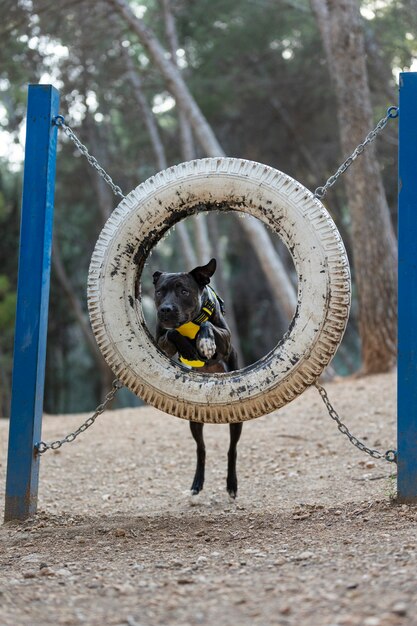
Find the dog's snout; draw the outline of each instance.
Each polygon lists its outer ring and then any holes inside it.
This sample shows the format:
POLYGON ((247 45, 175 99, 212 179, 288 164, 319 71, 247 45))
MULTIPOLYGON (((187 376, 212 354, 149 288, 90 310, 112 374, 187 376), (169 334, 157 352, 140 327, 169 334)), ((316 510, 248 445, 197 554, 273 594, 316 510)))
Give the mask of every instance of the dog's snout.
POLYGON ((174 328, 178 326, 179 320, 179 312, 178 308, 175 303, 172 303, 164 301, 158 308, 158 318, 160 323, 166 328, 174 328))
POLYGON ((173 305, 169 304, 163 304, 159 309, 160 313, 166 315, 174 312, 175 311, 175 307, 173 305))

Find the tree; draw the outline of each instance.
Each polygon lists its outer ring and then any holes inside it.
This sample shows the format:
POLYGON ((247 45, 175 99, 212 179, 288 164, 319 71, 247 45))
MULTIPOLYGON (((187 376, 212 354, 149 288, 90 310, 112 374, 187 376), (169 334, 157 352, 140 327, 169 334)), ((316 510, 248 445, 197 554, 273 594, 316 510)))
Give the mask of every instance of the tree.
MULTIPOLYGON (((143 92, 142 82, 138 73, 131 55, 126 47, 122 47, 122 53, 127 69, 127 75, 132 86, 134 98, 143 118, 146 129, 148 133, 158 170, 160 171, 168 168, 168 163, 164 146, 160 134, 156 120, 143 92)), ((197 259, 187 230, 184 223, 180 222, 177 226, 177 232, 181 245, 181 249, 187 266, 191 268, 197 266, 197 259)))
MULTIPOLYGON (((397 257, 397 245, 374 146, 370 144, 362 155, 360 166, 349 169, 345 176, 346 192, 352 223, 351 236, 355 273, 359 304, 359 326, 362 345, 362 372, 366 374, 387 371, 394 365, 396 355, 397 289, 396 279, 397 257)), ((341 148, 344 155, 350 154, 374 125, 367 71, 362 21, 357 0, 310 0, 322 38, 323 45, 336 96, 341 148)))
MULTIPOLYGON (((108 0, 109 4, 113 6, 127 22, 131 28, 135 32, 166 80, 169 88, 183 112, 188 118, 197 140, 209 157, 226 156, 214 132, 188 88, 178 68, 170 61, 166 52, 155 35, 144 23, 140 18, 136 17, 126 0, 108 0)), ((296 295, 293 287, 286 273, 282 262, 275 250, 265 228, 261 223, 252 217, 242 220, 242 226, 253 246, 277 303, 283 309, 290 320, 294 313, 296 305, 296 295)))

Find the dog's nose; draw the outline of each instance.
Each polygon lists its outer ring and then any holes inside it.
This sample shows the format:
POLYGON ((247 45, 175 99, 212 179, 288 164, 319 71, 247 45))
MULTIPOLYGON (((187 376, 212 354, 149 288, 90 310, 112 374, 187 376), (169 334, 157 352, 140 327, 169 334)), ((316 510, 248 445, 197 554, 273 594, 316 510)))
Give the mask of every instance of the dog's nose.
POLYGON ((168 304, 161 306, 159 310, 161 314, 165 314, 166 315, 171 313, 174 312, 175 308, 173 305, 166 305, 168 304))

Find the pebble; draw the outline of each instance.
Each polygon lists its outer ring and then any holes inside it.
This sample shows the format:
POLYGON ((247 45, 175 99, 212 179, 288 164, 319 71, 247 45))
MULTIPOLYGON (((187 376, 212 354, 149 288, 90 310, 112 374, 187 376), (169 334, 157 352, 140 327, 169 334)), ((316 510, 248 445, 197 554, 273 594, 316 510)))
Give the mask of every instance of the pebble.
POLYGON ((353 581, 348 583, 347 582, 346 587, 349 591, 350 590, 356 589, 359 585, 359 583, 355 581, 353 581))
POLYGON ((311 512, 306 511, 306 512, 293 513, 293 519, 296 520, 303 520, 307 519, 311 517, 311 512))
POLYGON ((199 556, 196 561, 197 566, 198 565, 202 565, 206 563, 207 563, 208 560, 207 557, 203 556, 199 556))
POLYGON ((408 611, 408 608, 405 602, 396 602, 393 606, 391 610, 394 614, 401 616, 406 616, 408 611))
POLYGON ((143 571, 145 569, 145 565, 141 563, 137 563, 137 562, 132 565, 132 569, 140 571, 143 571))
POLYGON ((192 579, 188 578, 180 578, 176 580, 179 585, 184 585, 193 584, 194 581, 192 579))
POLYGON ((72 575, 70 570, 67 568, 63 568, 56 570, 56 575, 64 577, 69 577, 72 575))
POLYGON ((290 614, 292 610, 290 605, 287 604, 287 605, 282 606, 279 610, 280 614, 283 615, 288 615, 290 614))
POLYGON ((309 551, 303 551, 295 557, 295 560, 299 561, 303 560, 307 560, 312 558, 316 556, 315 555, 313 552, 309 551))
POLYGON ((126 530, 122 528, 116 528, 114 532, 114 535, 117 537, 125 537, 126 535, 126 530))
POLYGON ((22 557, 22 562, 25 563, 35 563, 41 560, 41 555, 37 553, 33 553, 26 556, 22 557))
POLYGON ((43 567, 40 571, 40 575, 46 577, 52 577, 56 575, 55 571, 49 567, 43 567))

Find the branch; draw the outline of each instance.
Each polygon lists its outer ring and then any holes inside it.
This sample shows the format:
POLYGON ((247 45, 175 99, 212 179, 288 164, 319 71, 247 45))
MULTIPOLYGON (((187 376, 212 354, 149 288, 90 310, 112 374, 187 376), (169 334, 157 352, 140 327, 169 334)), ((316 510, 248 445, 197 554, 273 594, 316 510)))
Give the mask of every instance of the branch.
POLYGON ((196 136, 206 152, 208 156, 226 156, 214 133, 188 89, 179 71, 168 57, 170 56, 160 43, 152 31, 145 25, 143 21, 135 16, 126 0, 106 0, 126 21, 139 38, 166 80, 170 90, 187 116, 196 136))

